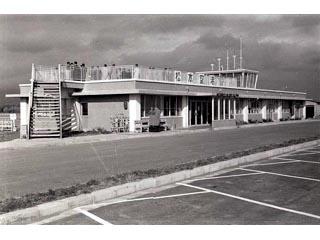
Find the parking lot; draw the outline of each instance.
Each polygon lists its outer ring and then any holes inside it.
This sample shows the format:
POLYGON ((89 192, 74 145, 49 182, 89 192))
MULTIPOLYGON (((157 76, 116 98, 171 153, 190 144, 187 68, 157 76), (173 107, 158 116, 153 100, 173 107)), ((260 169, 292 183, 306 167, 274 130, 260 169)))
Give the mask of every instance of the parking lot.
POLYGON ((38 224, 156 224, 320 224, 320 145, 310 148, 304 149, 232 169, 218 175, 211 175, 189 180, 159 189, 151 189, 142 194, 128 197, 99 204, 81 207, 55 217, 38 222, 38 224))

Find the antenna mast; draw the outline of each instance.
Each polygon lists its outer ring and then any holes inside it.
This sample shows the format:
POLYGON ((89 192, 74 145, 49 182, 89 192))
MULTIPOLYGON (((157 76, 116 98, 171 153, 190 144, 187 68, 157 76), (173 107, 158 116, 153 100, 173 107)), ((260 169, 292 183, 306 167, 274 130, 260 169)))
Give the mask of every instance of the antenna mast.
POLYGON ((229 70, 229 53, 227 48, 227 64, 226 68, 227 66, 227 70, 229 70))
POLYGON ((242 49, 242 39, 240 36, 240 69, 244 68, 243 67, 243 63, 241 62, 243 62, 242 49))

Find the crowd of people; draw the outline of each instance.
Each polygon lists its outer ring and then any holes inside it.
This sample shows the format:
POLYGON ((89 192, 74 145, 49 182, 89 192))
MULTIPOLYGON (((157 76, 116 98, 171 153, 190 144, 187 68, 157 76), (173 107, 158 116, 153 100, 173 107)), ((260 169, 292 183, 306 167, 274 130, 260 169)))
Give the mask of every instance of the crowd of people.
POLYGON ((172 69, 168 68, 159 69, 159 68, 138 66, 138 64, 127 66, 121 66, 113 64, 111 65, 104 64, 103 66, 92 66, 88 67, 83 63, 79 65, 77 61, 69 62, 65 65, 61 65, 60 70, 60 75, 59 75, 59 71, 57 67, 53 68, 40 67, 36 72, 37 79, 45 81, 58 81, 60 76, 61 80, 82 81, 105 80, 128 79, 144 79, 149 80, 178 82, 182 81, 185 82, 189 81, 192 82, 192 78, 188 77, 187 73, 182 74, 182 71, 176 71, 172 69))

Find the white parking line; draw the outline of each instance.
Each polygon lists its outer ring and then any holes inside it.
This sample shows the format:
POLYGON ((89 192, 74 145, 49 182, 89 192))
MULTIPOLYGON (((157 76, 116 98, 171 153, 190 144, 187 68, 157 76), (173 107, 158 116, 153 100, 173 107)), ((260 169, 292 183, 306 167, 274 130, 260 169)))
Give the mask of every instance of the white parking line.
POLYGON ((276 159, 290 161, 291 160, 304 163, 305 163, 320 164, 320 162, 306 160, 296 159, 291 159, 285 158, 287 159, 281 158, 280 157, 276 159))
POLYGON ((239 177, 246 176, 255 175, 259 175, 263 173, 247 173, 243 174, 229 175, 222 176, 210 177, 208 177, 202 178, 190 179, 182 182, 191 182, 205 180, 217 179, 226 178, 239 177))
POLYGON ((91 219, 103 225, 110 225, 112 224, 99 217, 87 211, 80 208, 75 208, 74 210, 81 213, 85 215, 91 219))
POLYGON ((283 177, 293 178, 305 180, 311 181, 320 182, 320 179, 311 178, 298 176, 293 175, 281 174, 272 172, 256 170, 243 168, 237 168, 240 170, 244 170, 253 172, 269 174, 270 175, 282 176, 283 177))
POLYGON ((266 203, 250 199, 234 195, 222 192, 209 189, 192 185, 184 183, 177 183, 177 184, 190 187, 193 188, 205 191, 232 198, 248 202, 263 206, 280 210, 284 211, 301 215, 317 219, 320 219, 320 216, 318 215, 313 214, 305 212, 295 210, 278 206, 271 204, 266 203))
POLYGON ((315 153, 317 154, 318 153, 319 155, 320 151, 312 150, 306 150, 306 152, 315 153))
POLYGON ((320 152, 313 152, 307 151, 309 152, 302 152, 294 154, 288 155, 289 156, 298 156, 311 155, 315 155, 320 153, 320 152))
POLYGON ((292 161, 276 162, 267 163, 255 164, 245 165, 245 167, 254 166, 262 166, 273 165, 284 164, 288 164, 293 163, 300 162, 300 160, 292 160, 292 161))

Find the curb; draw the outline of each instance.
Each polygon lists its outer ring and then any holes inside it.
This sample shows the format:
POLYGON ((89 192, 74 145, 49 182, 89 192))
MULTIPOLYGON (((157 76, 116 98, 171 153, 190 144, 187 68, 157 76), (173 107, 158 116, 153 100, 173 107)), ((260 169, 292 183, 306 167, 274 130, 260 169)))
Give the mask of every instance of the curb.
POLYGON ((293 151, 297 150, 301 148, 310 147, 320 144, 320 139, 312 141, 298 144, 257 153, 216 163, 194 168, 194 169, 177 172, 152 178, 147 178, 136 182, 132 182, 104 189, 98 190, 88 194, 82 194, 80 195, 42 204, 32 207, 15 211, 0 215, 0 224, 23 224, 38 221, 42 218, 49 217, 53 215, 56 215, 68 210, 85 205, 93 204, 130 194, 139 191, 162 186, 171 184, 191 178, 196 177, 239 165, 256 161, 293 151))

